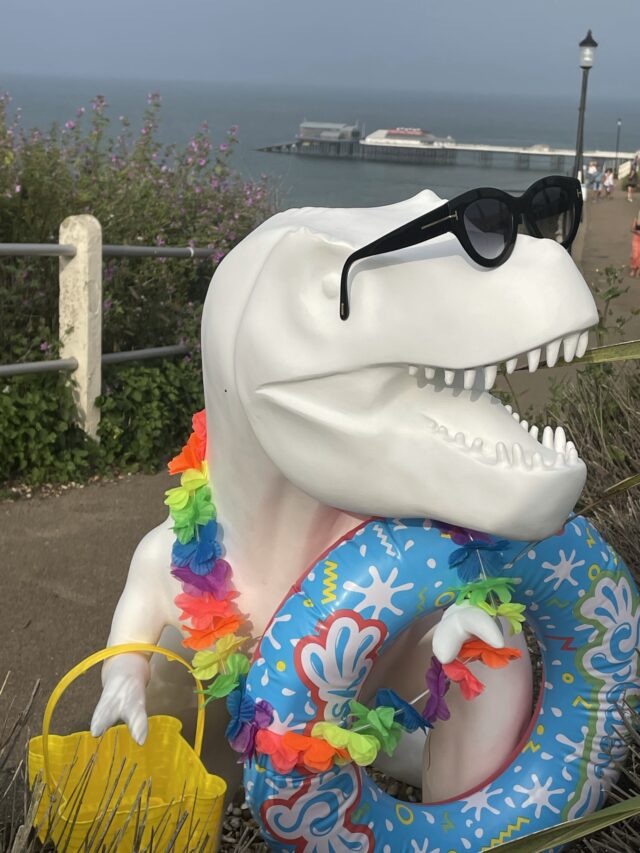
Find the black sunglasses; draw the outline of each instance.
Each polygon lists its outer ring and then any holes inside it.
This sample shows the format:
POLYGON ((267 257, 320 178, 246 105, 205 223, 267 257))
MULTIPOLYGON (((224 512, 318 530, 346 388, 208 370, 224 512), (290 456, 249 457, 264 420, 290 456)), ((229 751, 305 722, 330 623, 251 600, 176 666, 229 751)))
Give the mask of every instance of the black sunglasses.
POLYGON ((532 237, 553 239, 569 249, 577 233, 580 222, 583 199, 580 183, 577 179, 561 176, 550 176, 538 180, 529 187, 522 196, 515 197, 499 189, 491 188, 480 188, 469 191, 381 237, 351 254, 347 259, 342 270, 340 298, 340 318, 345 321, 349 316, 348 274, 353 263, 362 259, 412 246, 449 232, 455 235, 469 256, 481 266, 493 268, 506 262, 514 248, 519 225, 523 224, 532 237))

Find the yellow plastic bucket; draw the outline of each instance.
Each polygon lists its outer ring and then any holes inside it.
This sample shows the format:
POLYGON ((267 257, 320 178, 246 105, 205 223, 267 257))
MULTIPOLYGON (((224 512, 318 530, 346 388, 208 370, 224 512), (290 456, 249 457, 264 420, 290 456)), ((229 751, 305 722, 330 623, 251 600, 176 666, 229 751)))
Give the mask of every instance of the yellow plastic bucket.
MULTIPOLYGON (((39 773, 43 774, 46 787, 34 820, 41 841, 52 840, 58 848, 70 852, 110 849, 125 853, 152 845, 154 850, 167 850, 172 842, 174 851, 215 851, 218 845, 226 784, 221 778, 208 773, 200 758, 204 726, 204 696, 199 692, 195 740, 193 748, 181 737, 181 721, 169 716, 150 717, 148 736, 142 747, 131 738, 125 725, 113 726, 98 740, 87 731, 64 736, 49 735, 51 717, 61 695, 72 682, 95 664, 122 653, 134 652, 157 653, 182 664, 194 675, 190 665, 176 653, 153 645, 133 643, 116 646, 96 652, 79 663, 63 677, 52 693, 45 710, 42 735, 30 740, 28 752, 29 781, 32 787, 39 773)), ((203 688, 194 676, 199 691, 203 688)))

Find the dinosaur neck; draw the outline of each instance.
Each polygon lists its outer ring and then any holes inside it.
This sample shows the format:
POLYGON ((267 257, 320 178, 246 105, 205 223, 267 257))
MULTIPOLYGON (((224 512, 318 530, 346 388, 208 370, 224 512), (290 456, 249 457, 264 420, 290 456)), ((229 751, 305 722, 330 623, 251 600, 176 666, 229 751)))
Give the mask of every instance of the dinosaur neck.
POLYGON ((305 569, 338 539, 361 522, 362 518, 324 505, 303 492, 286 480, 263 452, 249 427, 235 429, 232 435, 225 435, 221 424, 210 445, 209 463, 225 556, 233 569, 234 584, 239 592, 238 607, 249 616, 253 635, 259 636, 285 595, 305 569))

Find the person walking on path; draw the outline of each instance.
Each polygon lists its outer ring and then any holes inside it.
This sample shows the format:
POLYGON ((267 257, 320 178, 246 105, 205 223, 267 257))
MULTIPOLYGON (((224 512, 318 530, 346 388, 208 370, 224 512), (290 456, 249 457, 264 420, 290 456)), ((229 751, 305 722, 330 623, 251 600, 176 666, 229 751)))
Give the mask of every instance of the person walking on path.
POLYGON ((604 177, 603 184, 606 196, 610 201, 613 200, 614 178, 613 169, 609 168, 605 171, 604 177))
POLYGON ((631 168, 629 175, 627 179, 627 201, 632 203, 633 198, 637 185, 638 181, 638 177, 637 166, 635 161, 631 168))
POLYGON ((631 244, 630 271, 629 270, 630 277, 640 277, 640 210, 632 222, 631 230, 632 238, 631 244))
POLYGON ((601 197, 601 190, 602 186, 603 174, 602 169, 600 165, 596 165, 596 170, 593 176, 593 185, 594 195, 593 202, 598 202, 601 197))

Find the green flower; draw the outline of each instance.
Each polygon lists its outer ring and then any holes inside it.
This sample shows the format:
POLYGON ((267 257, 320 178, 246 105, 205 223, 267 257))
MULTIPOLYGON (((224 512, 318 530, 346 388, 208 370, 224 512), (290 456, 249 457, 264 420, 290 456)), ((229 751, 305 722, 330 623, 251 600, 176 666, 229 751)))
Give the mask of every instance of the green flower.
POLYGON ((496 611, 496 615, 504 617, 509 622, 512 634, 516 634, 522 632, 522 624, 525 620, 524 612, 526 608, 524 604, 506 603, 499 606, 496 611))
POLYGON ((215 518, 215 509, 212 502, 210 488, 202 487, 192 494, 185 507, 180 509, 171 506, 171 514, 174 521, 173 531, 181 544, 187 544, 196 536, 196 525, 204 525, 215 518))
POLYGON ((402 728, 399 723, 395 721, 395 710, 390 707, 379 707, 375 709, 371 709, 353 699, 350 703, 351 714, 355 719, 353 728, 360 734, 370 735, 378 740, 380 745, 389 756, 393 754, 402 735, 402 728))
POLYGON ((207 697, 205 704, 215 699, 223 698, 227 696, 240 685, 240 679, 248 674, 250 666, 249 660, 245 654, 237 653, 230 656, 226 661, 224 666, 225 672, 217 676, 201 693, 207 697))
POLYGON ((515 584, 513 580, 505 578, 490 578, 470 583, 458 589, 458 593, 456 603, 460 603, 467 600, 474 606, 482 607, 483 605, 491 595, 495 595, 502 604, 506 604, 510 602, 512 598, 512 591, 515 584))
POLYGON ((374 762, 380 748, 380 743, 376 737, 368 734, 362 734, 350 731, 334 723, 328 722, 315 723, 310 736, 320 738, 336 748, 346 749, 353 761, 360 766, 366 766, 374 762))

